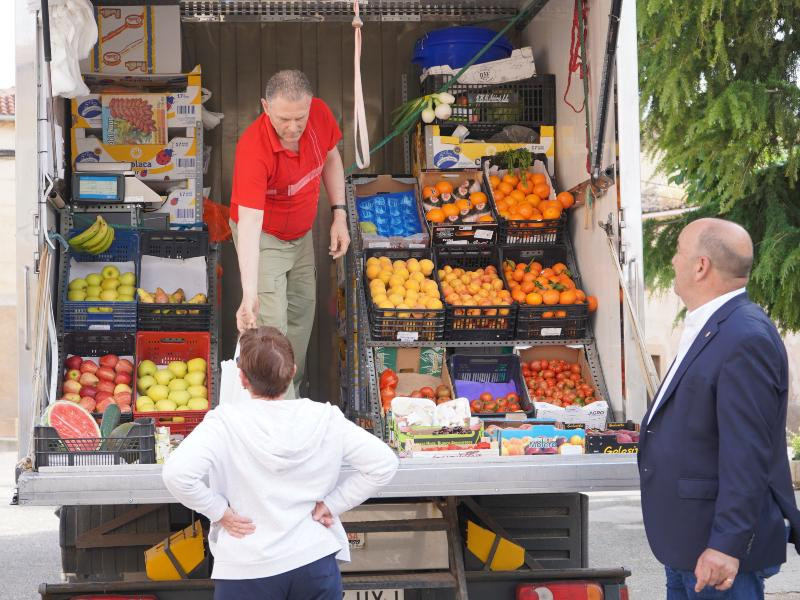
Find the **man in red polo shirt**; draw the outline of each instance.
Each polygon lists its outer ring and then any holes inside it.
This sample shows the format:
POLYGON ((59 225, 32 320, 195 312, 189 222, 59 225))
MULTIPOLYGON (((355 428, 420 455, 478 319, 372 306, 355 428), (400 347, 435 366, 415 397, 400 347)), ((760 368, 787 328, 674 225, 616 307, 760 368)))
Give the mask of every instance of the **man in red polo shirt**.
POLYGON ((341 138, 341 133, 332 113, 324 101, 313 97, 309 81, 301 71, 285 70, 274 74, 267 83, 265 97, 261 102, 265 112, 242 134, 237 146, 231 200, 231 217, 241 276, 243 299, 237 314, 237 326, 240 332, 257 326, 270 325, 284 332, 292 343, 298 370, 288 396, 293 398, 304 374, 306 352, 313 323, 316 298, 314 250, 311 230, 317 213, 321 180, 325 186, 332 210, 329 253, 334 260, 345 254, 350 242, 347 223, 343 164, 336 145, 341 138))

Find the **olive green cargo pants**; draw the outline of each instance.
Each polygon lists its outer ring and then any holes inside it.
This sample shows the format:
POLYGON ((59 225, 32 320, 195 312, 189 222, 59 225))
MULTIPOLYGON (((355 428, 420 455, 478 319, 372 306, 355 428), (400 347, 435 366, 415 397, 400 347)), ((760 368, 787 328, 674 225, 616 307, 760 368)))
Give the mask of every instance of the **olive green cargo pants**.
MULTIPOLYGON (((258 286, 259 308, 258 322, 259 326, 272 326, 284 333, 292 344, 297 370, 293 383, 287 392, 286 398, 295 398, 305 374, 306 355, 315 316, 316 294, 316 273, 312 230, 300 238, 292 241, 285 241, 263 232, 260 239, 259 252, 258 286)), ((234 243, 238 244, 236 223, 231 221, 234 243)))

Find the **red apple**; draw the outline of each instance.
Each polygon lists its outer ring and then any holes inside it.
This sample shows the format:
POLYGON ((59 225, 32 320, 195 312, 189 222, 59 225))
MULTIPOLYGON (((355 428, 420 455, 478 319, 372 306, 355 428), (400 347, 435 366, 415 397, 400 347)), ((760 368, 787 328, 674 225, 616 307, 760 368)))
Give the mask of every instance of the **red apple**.
POLYGON ((66 373, 65 380, 74 380, 76 381, 80 379, 81 373, 80 371, 75 369, 71 369, 66 373))
POLYGON ((80 384, 84 386, 93 386, 97 384, 99 380, 94 374, 87 372, 81 374, 79 381, 80 384))
POLYGON ((117 373, 125 373, 132 374, 134 369, 133 365, 131 361, 127 359, 119 359, 114 368, 117 373))
POLYGON ((132 402, 132 394, 128 393, 121 392, 114 395, 114 399, 116 403, 120 406, 130 406, 132 402))
POLYGON ((98 392, 96 387, 92 386, 83 386, 80 393, 82 397, 89 397, 94 398, 98 392))
POLYGON ((92 413, 95 409, 96 405, 94 398, 85 396, 80 399, 79 405, 88 411, 92 413))
POLYGON ((83 372, 95 373, 98 369, 98 365, 94 361, 90 360, 85 360, 81 365, 80 370, 83 374, 83 372))
POLYGON ((95 374, 99 379, 112 382, 114 381, 116 375, 112 368, 103 366, 98 369, 95 374))
POLYGON ((80 395, 76 393, 65 393, 62 397, 61 399, 77 403, 79 403, 81 399, 80 395))
POLYGON ((114 384, 125 384, 130 385, 132 379, 130 374, 126 372, 118 372, 114 380, 114 384))
POLYGON ((112 381, 104 380, 100 380, 95 386, 99 392, 106 392, 110 394, 113 394, 115 386, 112 381))
POLYGON ((124 414, 131 413, 132 411, 132 409, 130 405, 125 405, 127 406, 120 406, 120 412, 124 414))
POLYGON ((101 367, 107 367, 113 369, 117 363, 119 359, 116 355, 112 354, 108 354, 100 357, 99 362, 101 367))
POLYGON ((74 394, 78 394, 81 390, 82 386, 77 380, 69 379, 64 382, 62 387, 65 394, 69 393, 74 394))
POLYGON ((81 357, 76 355, 72 355, 67 358, 64 363, 66 370, 80 370, 83 361, 81 357))
POLYGON ((126 384, 122 383, 116 385, 113 392, 115 395, 121 393, 126 393, 131 394, 132 390, 130 386, 126 384))
POLYGON ((98 404, 104 401, 109 400, 113 401, 113 397, 112 393, 104 391, 98 391, 95 397, 95 400, 98 404))
POLYGON ((96 403, 96 411, 101 413, 110 405, 114 404, 114 399, 110 397, 96 403))

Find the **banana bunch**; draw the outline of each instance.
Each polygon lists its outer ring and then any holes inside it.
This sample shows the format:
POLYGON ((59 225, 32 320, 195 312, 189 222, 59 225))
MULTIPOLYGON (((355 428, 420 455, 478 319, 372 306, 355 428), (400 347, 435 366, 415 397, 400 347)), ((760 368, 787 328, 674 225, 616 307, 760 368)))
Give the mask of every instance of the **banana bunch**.
POLYGON ((115 234, 115 229, 105 221, 102 216, 98 215, 93 223, 88 228, 72 237, 68 241, 71 248, 78 252, 83 252, 95 255, 103 253, 110 247, 114 240, 115 234))
MULTIPOLYGON (((208 304, 207 295, 198 293, 187 301, 184 290, 180 287, 171 294, 167 294, 162 288, 158 287, 153 294, 141 288, 136 289, 140 302, 146 304, 208 304)), ((175 309, 175 314, 181 315, 190 314, 199 314, 199 310, 175 309)), ((154 311, 158 314, 168 314, 172 311, 169 309, 154 311)))

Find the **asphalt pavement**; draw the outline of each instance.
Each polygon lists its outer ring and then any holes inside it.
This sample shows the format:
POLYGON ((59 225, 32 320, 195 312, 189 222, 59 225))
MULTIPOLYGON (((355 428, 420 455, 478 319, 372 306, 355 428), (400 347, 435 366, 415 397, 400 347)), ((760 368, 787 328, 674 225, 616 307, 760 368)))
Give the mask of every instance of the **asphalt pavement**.
MULTIPOLYGON (((16 456, 14 452, 0 451, 0 572, 2 576, 0 587, 0 600, 32 600, 41 598, 36 591, 40 582, 60 582, 60 557, 58 539, 58 520, 52 507, 9 506, 14 484, 14 467, 16 456)), ((648 547, 642 522, 639 494, 634 492, 608 493, 590 493, 589 526, 589 548, 590 566, 599 568, 624 567, 633 572, 628 581, 632 600, 665 600, 663 569, 652 556, 648 547)), ((791 551, 787 562, 779 574, 769 579, 766 584, 767 600, 800 600, 800 556, 791 551)))

